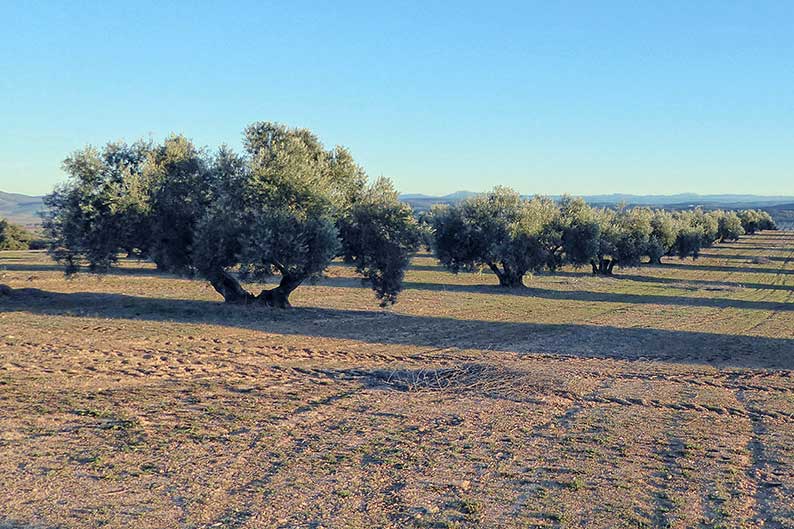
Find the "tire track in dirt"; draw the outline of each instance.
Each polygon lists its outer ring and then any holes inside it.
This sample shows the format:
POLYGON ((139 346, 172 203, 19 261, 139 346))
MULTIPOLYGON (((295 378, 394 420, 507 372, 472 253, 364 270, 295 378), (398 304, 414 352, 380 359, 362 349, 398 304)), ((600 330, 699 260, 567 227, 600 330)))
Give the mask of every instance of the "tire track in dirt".
MULTIPOLYGON (((582 410, 582 403, 625 405, 679 411, 691 411, 722 416, 770 418, 783 423, 794 424, 794 413, 766 410, 756 407, 745 406, 741 408, 710 404, 700 404, 692 402, 666 402, 656 399, 609 396, 599 396, 597 389, 585 395, 579 395, 571 391, 551 388, 543 388, 546 394, 576 403, 570 410, 575 414, 582 410)), ((428 369, 422 373, 422 379, 408 380, 398 371, 381 370, 371 371, 358 369, 346 370, 334 370, 315 368, 312 373, 338 380, 364 380, 369 385, 385 384, 403 391, 410 391, 414 388, 456 390, 454 383, 447 380, 448 375, 454 372, 456 368, 436 370, 428 369)), ((788 394, 792 389, 780 387, 772 389, 762 386, 737 383, 733 384, 718 384, 691 378, 676 376, 633 374, 617 374, 609 378, 627 380, 668 381, 693 386, 701 386, 726 390, 747 390, 774 391, 788 394)), ((483 396, 530 403, 537 401, 537 397, 520 398, 483 392, 483 396)), ((727 378, 741 379, 741 375, 733 377, 726 373, 727 378)), ((482 390, 474 386, 469 391, 477 392, 482 390)), ((466 393, 466 389, 457 388, 462 393, 466 393)), ((594 375, 599 379, 605 376, 594 375)))
MULTIPOLYGON (((268 422, 262 425, 258 431, 251 432, 248 441, 244 443, 244 448, 227 457, 222 469, 213 470, 209 477, 218 484, 208 499, 206 510, 208 515, 218 505, 230 504, 229 497, 233 497, 235 518, 226 512, 213 516, 211 522, 198 526, 203 528, 224 527, 242 527, 256 513, 257 494, 272 481, 287 465, 291 464, 305 452, 310 450, 310 441, 299 434, 309 424, 321 421, 333 414, 333 409, 338 403, 355 395, 361 388, 355 387, 336 392, 314 400, 293 410, 288 416, 274 423, 268 422), (277 447, 290 455, 289 462, 269 457, 267 452, 263 452, 260 446, 265 436, 267 431, 268 447, 277 447), (245 479, 251 472, 251 467, 258 468, 263 467, 263 471, 255 478, 245 479), (242 483, 229 489, 219 484, 242 483)), ((200 511, 196 514, 202 516, 200 511)))
MULTIPOLYGON (((771 444, 774 440, 763 417, 754 416, 750 415, 753 435, 745 449, 751 454, 752 464, 747 474, 755 486, 755 517, 764 529, 789 529, 794 526, 794 510, 790 501, 794 490, 790 490, 786 483, 779 479, 783 476, 791 476, 791 461, 786 464, 779 459, 770 455, 771 444), (784 503, 779 502, 782 496, 784 503)), ((737 390, 736 399, 747 407, 752 399, 746 390, 737 390)))
MULTIPOLYGON (((563 466, 559 469, 551 468, 548 463, 544 467, 536 466, 529 469, 522 469, 524 477, 515 484, 518 494, 513 502, 510 510, 502 513, 499 519, 499 526, 506 525, 508 521, 513 520, 525 511, 528 502, 532 499, 542 499, 549 490, 559 489, 563 487, 560 483, 561 473, 566 470, 563 466)), ((549 421, 534 428, 531 435, 536 438, 536 443, 548 442, 549 438, 562 434, 549 432, 558 432, 569 428, 572 422, 584 409, 580 402, 569 407, 549 421)), ((531 516, 539 522, 549 522, 551 527, 560 528, 561 524, 556 512, 545 513, 538 513, 531 516)), ((554 452, 552 448, 541 449, 539 453, 549 454, 554 452)))

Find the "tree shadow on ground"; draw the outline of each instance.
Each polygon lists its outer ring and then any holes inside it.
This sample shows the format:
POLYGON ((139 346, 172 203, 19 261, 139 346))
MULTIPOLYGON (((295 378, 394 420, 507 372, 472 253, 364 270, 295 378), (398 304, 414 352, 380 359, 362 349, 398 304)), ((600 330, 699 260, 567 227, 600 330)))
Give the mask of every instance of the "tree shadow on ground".
POLYGON ((0 529, 58 529, 62 526, 52 526, 36 523, 23 522, 18 520, 5 519, 0 518, 0 529))
MULTIPOLYGON (((10 262, 0 259, 0 271, 19 272, 64 272, 65 268, 55 263, 22 263, 10 262)), ((140 266, 143 262, 136 262, 132 261, 133 266, 121 267, 115 266, 104 274, 125 276, 134 275, 177 277, 177 276, 160 271, 155 268, 147 268, 140 266)), ((80 273, 89 273, 88 270, 81 270, 80 273)))
MULTIPOLYGON (((685 288, 690 287, 695 288, 701 285, 706 290, 723 290, 727 288, 744 288, 773 290, 794 291, 794 285, 790 285, 736 281, 711 280, 637 275, 631 273, 614 275, 613 279, 667 285, 673 285, 677 288, 685 288)), ((574 277, 592 277, 591 274, 587 274, 579 272, 558 271, 549 276, 574 277)))
MULTIPOLYGON (((730 243, 722 243, 712 247, 718 249, 745 250, 754 250, 777 251, 790 251, 790 247, 786 246, 774 246, 758 244, 730 243)), ((789 239, 786 241, 794 241, 794 239, 789 239)))
POLYGON ((680 269, 702 271, 708 271, 734 273, 750 273, 773 274, 779 274, 794 275, 794 269, 786 269, 767 267, 756 267, 720 265, 698 264, 692 264, 677 262, 667 262, 662 265, 643 265, 649 268, 672 269, 680 269))
POLYGON ((754 259, 762 259, 768 261, 781 262, 785 263, 791 261, 791 258, 782 256, 766 255, 761 256, 757 255, 727 254, 720 253, 702 252, 699 257, 704 258, 722 259, 731 260, 740 260, 748 263, 752 263, 754 259))
POLYGON ((476 320, 402 314, 394 311, 356 310, 304 307, 287 310, 234 306, 212 301, 151 298, 109 293, 59 293, 30 289, 18 289, 0 299, 0 310, 68 317, 88 317, 211 324, 299 336, 352 340, 369 343, 428 347, 436 349, 453 348, 630 360, 652 360, 681 363, 703 363, 726 367, 794 369, 794 339, 761 337, 646 328, 626 328, 585 324, 553 324, 476 320))
MULTIPOLYGON (((746 310, 794 311, 794 303, 783 302, 743 300, 717 297, 697 297, 639 294, 577 290, 562 290, 538 288, 531 285, 523 288, 505 288, 497 285, 432 283, 407 281, 403 283, 405 289, 445 292, 456 292, 491 295, 518 296, 567 301, 599 302, 625 304, 649 304, 720 308, 730 308, 746 310)), ((360 288, 363 282, 355 278, 326 278, 319 281, 319 285, 343 288, 360 288)), ((725 291, 739 290, 739 286, 722 285, 706 287, 702 290, 725 291)), ((693 286, 691 290, 701 290, 693 286)))

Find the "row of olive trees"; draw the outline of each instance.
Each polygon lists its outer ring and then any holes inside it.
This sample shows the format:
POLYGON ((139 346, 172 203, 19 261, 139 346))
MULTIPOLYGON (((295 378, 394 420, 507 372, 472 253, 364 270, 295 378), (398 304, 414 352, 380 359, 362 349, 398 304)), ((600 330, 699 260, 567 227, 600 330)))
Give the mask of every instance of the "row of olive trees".
POLYGON ((15 250, 28 249, 31 242, 34 238, 32 234, 23 228, 15 224, 8 222, 6 219, 0 218, 0 250, 15 250))
POLYGON ((420 229, 410 207, 400 202, 390 182, 382 179, 368 186, 366 174, 345 148, 326 149, 312 132, 259 121, 245 128, 243 155, 224 147, 211 155, 182 136, 171 136, 160 145, 144 140, 132 144, 112 143, 100 150, 88 147, 75 153, 63 162, 70 179, 46 198, 45 229, 51 240, 50 253, 72 273, 84 265, 94 272, 107 272, 123 253, 153 260, 161 270, 206 278, 226 302, 242 304, 257 303, 280 307, 289 306, 289 295, 303 282, 321 273, 336 256, 344 256, 369 281, 383 305, 395 302, 410 255, 419 245, 420 229), (281 277, 278 286, 255 295, 241 285, 243 279, 258 280, 275 273, 281 277))
POLYGON ((661 263, 662 255, 697 258, 702 248, 711 246, 716 241, 737 240, 742 234, 775 228, 773 220, 766 212, 751 210, 737 212, 695 210, 671 212, 646 208, 593 209, 580 198, 565 197, 558 203, 541 195, 526 200, 510 188, 497 187, 490 193, 473 197, 451 206, 435 206, 426 219, 432 231, 432 244, 439 261, 453 272, 488 267, 497 275, 501 286, 522 286, 525 274, 545 270, 554 270, 565 264, 592 267, 593 274, 612 275, 615 266, 628 267, 637 266, 646 256, 651 263, 661 263))

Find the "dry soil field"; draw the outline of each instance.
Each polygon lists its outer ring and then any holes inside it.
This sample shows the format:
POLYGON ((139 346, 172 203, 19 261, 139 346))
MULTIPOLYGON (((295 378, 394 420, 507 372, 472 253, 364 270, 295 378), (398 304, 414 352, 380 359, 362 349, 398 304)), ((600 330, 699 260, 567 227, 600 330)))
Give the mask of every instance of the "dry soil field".
POLYGON ((0 528, 269 528, 471 527, 660 528, 794 528, 794 232, 770 232, 715 246, 696 262, 670 259, 662 266, 619 271, 615 279, 598 278, 574 270, 531 278, 527 290, 501 291, 490 274, 447 274, 428 256, 416 257, 400 302, 392 310, 379 310, 370 291, 343 265, 333 267, 324 281, 298 289, 291 311, 226 307, 205 283, 159 275, 145 265, 127 261, 116 273, 102 278, 82 275, 68 281, 43 254, 0 252, 0 281, 15 290, 0 298, 0 528))

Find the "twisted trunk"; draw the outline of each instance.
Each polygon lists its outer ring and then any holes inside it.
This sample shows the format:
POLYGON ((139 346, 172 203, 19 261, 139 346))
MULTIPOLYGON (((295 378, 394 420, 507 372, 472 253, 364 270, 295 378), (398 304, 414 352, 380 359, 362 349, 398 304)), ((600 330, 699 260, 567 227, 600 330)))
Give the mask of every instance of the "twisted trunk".
POLYGON ((595 259, 591 260, 591 264, 593 275, 613 275, 613 270, 615 265, 617 261, 614 259, 608 259, 603 257, 599 257, 597 261, 595 259))
POLYGON ((283 275, 278 286, 271 289, 262 290, 259 295, 253 295, 242 287, 235 277, 223 269, 218 269, 208 278, 214 289, 223 297, 225 302, 231 304, 252 304, 257 303, 278 308, 290 308, 289 295, 304 281, 303 277, 287 274, 283 275))
POLYGON ((524 286, 523 281, 523 272, 513 270, 506 264, 502 262, 503 270, 498 267, 495 263, 489 262, 487 263, 489 267, 498 277, 500 286, 504 287, 513 288, 524 286))
POLYGON ((236 304, 246 304, 253 303, 256 298, 242 287, 237 280, 229 273, 222 269, 218 269, 207 278, 213 287, 224 299, 225 303, 236 304))
POLYGON ((295 276, 285 275, 282 278, 278 286, 272 289, 266 290, 262 290, 260 294, 255 298, 257 302, 273 307, 280 308, 288 308, 292 305, 289 302, 289 296, 302 282, 304 278, 295 276))

